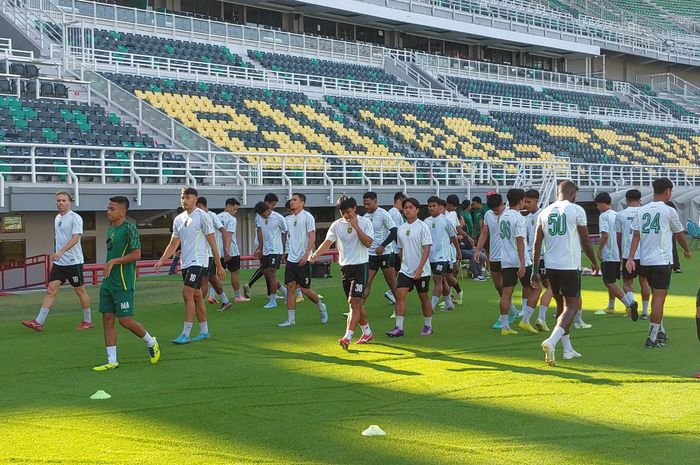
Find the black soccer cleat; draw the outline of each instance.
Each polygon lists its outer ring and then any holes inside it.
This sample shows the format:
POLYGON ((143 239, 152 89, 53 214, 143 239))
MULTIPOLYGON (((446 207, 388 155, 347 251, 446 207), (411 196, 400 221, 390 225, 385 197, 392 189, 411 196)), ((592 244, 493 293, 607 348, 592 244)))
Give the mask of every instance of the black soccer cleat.
POLYGON ((666 333, 659 331, 657 335, 657 342, 661 343, 662 345, 666 345, 668 342, 668 337, 666 333))
POLYGON ((630 316, 632 321, 636 321, 639 319, 638 304, 636 301, 631 304, 629 309, 630 311, 630 316))
POLYGON ((664 347, 662 343, 658 339, 655 341, 653 341, 649 338, 647 338, 645 345, 646 348, 662 348, 664 347))

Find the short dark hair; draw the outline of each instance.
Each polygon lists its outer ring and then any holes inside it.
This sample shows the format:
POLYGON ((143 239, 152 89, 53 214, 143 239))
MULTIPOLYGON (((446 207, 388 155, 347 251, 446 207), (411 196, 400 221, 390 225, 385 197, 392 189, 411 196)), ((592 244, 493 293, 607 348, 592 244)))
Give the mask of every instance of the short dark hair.
POLYGON ((225 205, 238 206, 240 206, 240 203, 237 199, 233 198, 229 198, 225 200, 225 205))
POLYGON ((475 196, 470 200, 473 202, 479 203, 483 204, 483 202, 480 196, 475 196))
POLYGON ((191 187, 183 187, 181 190, 181 195, 191 195, 198 196, 198 192, 195 188, 191 187))
POLYGON ((626 190, 625 197, 627 201, 632 200, 641 200, 642 195, 640 191, 637 189, 631 189, 627 191, 626 190))
POLYGON ((291 195, 294 196, 294 195, 298 196, 300 200, 304 203, 306 202, 306 198, 305 194, 297 192, 296 192, 291 195))
POLYGON ((254 208, 256 214, 261 215, 267 210, 269 209, 269 207, 266 202, 262 201, 261 202, 257 202, 254 208))
POLYGON ((490 209, 494 210, 493 209, 497 208, 503 204, 503 200, 501 195, 497 193, 494 193, 487 198, 487 205, 490 209))
POLYGON ((563 180, 558 186, 558 191, 562 193, 562 194, 569 195, 574 193, 578 191, 578 187, 573 181, 569 180, 563 180))
POLYGON ((525 193, 524 189, 518 188, 511 188, 507 193, 507 197, 509 204, 511 207, 521 201, 525 198, 525 193))
POLYGON ((357 203, 354 197, 340 196, 336 203, 337 208, 342 212, 357 207, 357 203))
POLYGON ((600 192, 595 196, 594 201, 596 203, 601 203, 609 205, 613 202, 612 201, 611 196, 606 192, 600 192))
POLYGON ((440 204, 441 199, 437 196, 433 195, 434 196, 430 196, 427 200, 427 203, 435 203, 440 204))
POLYGON ((264 202, 270 203, 279 201, 279 199, 277 195, 273 193, 267 193, 264 198, 264 202))
POLYGON ((286 209, 290 209, 291 207, 291 200, 287 200, 285 203, 285 204, 284 208, 286 209))
POLYGON ((394 193, 394 202, 398 201, 396 200, 401 200, 403 205, 403 200, 407 199, 406 198, 406 195, 401 191, 394 193))
POLYGON ((459 197, 455 194, 450 194, 452 195, 448 195, 446 199, 446 203, 452 205, 456 206, 459 205, 459 197))
POLYGON ((370 191, 369 191, 364 194, 363 195, 363 199, 377 200, 377 196, 376 192, 370 191))
POLYGON ((177 214, 180 214, 184 212, 184 208, 180 206, 179 205, 176 209, 177 214))
POLYGON ((662 194, 668 189, 673 189, 674 186, 672 182, 669 178, 661 177, 663 178, 658 178, 653 181, 652 185, 654 194, 662 194))
POLYGON ((412 204, 416 209, 420 209, 420 202, 415 198, 411 197, 409 198, 405 198, 402 203, 402 205, 405 209, 405 205, 408 203, 412 204))
POLYGON ((113 196, 115 197, 110 197, 109 200, 111 202, 116 203, 122 206, 127 210, 129 209, 130 204, 128 198, 127 198, 123 196, 113 196))
POLYGON ((205 206, 205 207, 208 206, 208 202, 206 197, 202 196, 200 196, 199 198, 198 196, 196 203, 205 206))
POLYGON ((439 199, 439 202, 437 202, 441 205, 439 206, 446 207, 448 202, 447 201, 443 199, 439 199))
POLYGON ((530 189, 526 191, 525 192, 525 197, 528 198, 534 199, 538 199, 540 198, 540 194, 538 190, 534 189, 530 189))

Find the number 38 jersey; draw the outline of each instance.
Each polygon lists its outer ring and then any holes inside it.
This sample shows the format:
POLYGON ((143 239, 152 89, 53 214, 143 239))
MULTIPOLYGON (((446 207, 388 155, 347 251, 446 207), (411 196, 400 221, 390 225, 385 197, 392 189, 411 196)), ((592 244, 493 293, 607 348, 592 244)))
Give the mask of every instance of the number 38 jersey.
POLYGON ((548 270, 579 270, 581 266, 581 246, 578 226, 588 226, 585 211, 581 207, 566 200, 558 200, 542 210, 538 218, 538 223, 543 232, 543 241, 544 259, 548 270))
POLYGON ((640 241, 639 248, 641 266, 669 265, 673 263, 672 246, 672 234, 683 231, 683 226, 679 219, 677 211, 659 200, 643 206, 638 209, 631 226, 632 230, 640 232, 640 241))

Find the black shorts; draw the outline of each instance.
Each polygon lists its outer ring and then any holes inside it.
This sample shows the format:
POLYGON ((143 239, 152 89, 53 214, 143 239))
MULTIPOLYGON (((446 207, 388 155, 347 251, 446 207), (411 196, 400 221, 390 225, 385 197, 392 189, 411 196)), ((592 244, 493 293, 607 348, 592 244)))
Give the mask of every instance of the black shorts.
POLYGON ((502 268, 502 287, 515 287, 519 279, 522 286, 526 288, 530 285, 530 281, 532 273, 532 266, 525 267, 525 275, 521 278, 518 278, 517 275, 518 268, 502 268))
POLYGON ((385 254, 380 256, 374 255, 369 255, 369 270, 374 271, 381 269, 393 268, 395 263, 394 258, 394 254, 385 254))
POLYGON ((240 256, 232 256, 234 257, 230 257, 228 261, 223 258, 221 258, 221 262, 223 267, 229 271, 232 272, 239 271, 241 267, 241 261, 240 256))
POLYGON ((446 274, 453 274, 455 270, 455 266, 454 262, 449 262, 449 260, 446 264, 446 271, 445 269, 446 274))
POLYGON ((501 262, 499 261, 490 261, 490 265, 489 268, 491 273, 499 273, 502 271, 501 262))
POLYGON ((415 286, 417 293, 425 293, 429 292, 429 286, 430 276, 421 277, 420 279, 416 280, 402 273, 399 273, 397 281, 397 288, 408 288, 410 293, 415 286))
POLYGON ((641 266, 638 274, 646 278, 651 288, 659 290, 668 290, 670 286, 671 274, 672 265, 652 265, 650 266, 641 266))
POLYGON ((576 298, 580 297, 581 285, 581 274, 579 270, 562 270, 548 269, 547 274, 551 289, 554 295, 561 295, 565 297, 576 298))
POLYGON ((346 265, 341 268, 342 284, 346 297, 363 298, 364 296, 364 292, 367 281, 368 268, 368 264, 355 264, 353 265, 346 265))
POLYGON ((434 276, 435 275, 440 275, 444 276, 448 271, 447 270, 449 266, 449 262, 431 262, 430 265, 431 270, 434 276))
POLYGON ((294 281, 300 288, 308 289, 310 287, 311 277, 311 265, 307 261, 307 265, 301 266, 297 263, 291 262, 286 262, 285 269, 284 281, 286 285, 294 281))
POLYGON ((539 271, 541 278, 544 282, 545 279, 547 279, 547 272, 544 260, 542 259, 540 259, 539 266, 539 271))
POLYGON ((49 278, 49 282, 54 281, 60 281, 62 285, 67 281, 71 286, 76 287, 83 286, 84 282, 83 271, 83 264, 67 265, 57 265, 53 264, 51 268, 49 278))
POLYGON ((266 255, 261 257, 260 262, 261 269, 264 270, 273 268, 275 269, 279 269, 282 255, 280 254, 273 254, 271 255, 266 255))
POLYGON ((401 258, 399 254, 397 253, 395 253, 391 255, 393 255, 394 265, 395 270, 400 270, 401 266, 401 258))
POLYGON ((183 285, 190 288, 199 289, 201 286, 203 276, 206 271, 206 268, 199 266, 189 266, 191 267, 181 269, 183 280, 183 285))
POLYGON ((216 274, 216 268, 214 265, 214 259, 213 257, 209 257, 208 262, 206 269, 206 276, 210 278, 215 276, 216 274))
POLYGON ((616 283, 620 276, 620 262, 603 262, 601 265, 601 272, 604 284, 612 284, 616 283))
POLYGON ((635 264, 635 270, 631 273, 627 272, 626 265, 627 259, 623 259, 621 263, 622 269, 622 278, 625 280, 629 280, 637 278, 638 275, 641 275, 640 270, 641 266, 639 258, 634 260, 635 264))

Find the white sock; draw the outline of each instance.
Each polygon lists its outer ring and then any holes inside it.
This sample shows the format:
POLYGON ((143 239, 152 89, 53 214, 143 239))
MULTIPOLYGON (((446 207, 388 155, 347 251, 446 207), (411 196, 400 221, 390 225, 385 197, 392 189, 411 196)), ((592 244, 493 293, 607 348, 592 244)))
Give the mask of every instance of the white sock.
POLYGON ((41 308, 36 318, 36 321, 40 324, 44 324, 45 321, 48 315, 50 310, 47 308, 41 308))
POLYGON ((553 330, 549 338, 548 339, 554 346, 555 348, 559 341, 565 334, 565 330, 561 327, 557 325, 553 330))
POLYGON ((300 288, 297 288, 295 292, 296 296, 299 297, 303 297, 302 292, 300 288))
MULTIPOLYGON (((613 300, 609 300, 607 309, 614 309, 615 302, 614 298, 613 300)), ((624 300, 620 299, 623 301, 624 304, 624 300)), ((622 298, 624 299, 624 297, 622 298)))
POLYGON ((451 308, 455 306, 452 299, 451 295, 448 294, 447 296, 444 296, 445 303, 445 307, 447 308, 451 308))
POLYGON ((317 302, 317 307, 319 311, 323 311, 325 310, 325 306, 322 300, 320 298, 318 304, 317 302))
POLYGON ((570 339, 570 335, 563 335, 561 339, 562 344, 565 351, 572 351, 574 350, 571 343, 570 339))
POLYGON ((439 302, 440 298, 440 296, 437 296, 433 295, 431 299, 431 306, 433 310, 435 310, 439 302))
MULTIPOLYGON (((269 295, 269 303, 275 303, 276 301, 276 293, 269 295)), ((286 299, 286 295, 285 293, 285 297, 286 299)))
MULTIPOLYGON (((633 302, 633 298, 631 301, 626 294, 620 300, 625 306, 627 309, 633 302)), ((610 307, 608 308, 612 308, 614 307, 610 307)))
POLYGON ((578 310, 575 317, 575 322, 579 324, 581 324, 583 323, 582 316, 582 310, 578 310))
POLYGON ((83 309, 83 321, 87 323, 92 323, 91 310, 90 308, 86 308, 88 309, 83 309))
POLYGON ((344 338, 348 340, 352 340, 352 337, 354 332, 348 329, 345 334, 344 338))
POLYGON ((524 298, 522 298, 521 301, 521 308, 524 314, 524 308, 528 306, 527 301, 528 303, 528 299, 524 298))
POLYGON ((113 364, 117 363, 117 346, 108 346, 106 347, 108 363, 113 364))
POLYGON ((424 325, 430 327, 432 327, 432 316, 430 317, 424 317, 424 325))
POLYGON ((209 296, 210 298, 214 298, 216 297, 216 293, 213 287, 210 286, 209 289, 209 296))
POLYGON ((624 295, 629 299, 633 301, 634 301, 634 294, 631 290, 624 295))
POLYGON ((539 306, 538 320, 545 321, 546 321, 546 313, 548 309, 548 306, 542 305, 539 306))
POLYGON ((147 347, 153 347, 155 344, 155 340, 147 331, 144 336, 143 335, 142 340, 146 343, 147 347))
POLYGON ((529 307, 526 302, 522 307, 523 311, 522 321, 529 323, 532 315, 534 311, 534 309, 530 307, 529 307))
POLYGON ((643 311, 643 315, 648 315, 648 313, 649 301, 643 301, 642 303, 643 311))
POLYGON ((363 333, 363 335, 368 336, 372 334, 369 323, 365 325, 360 325, 363 333))
POLYGON ((200 330, 200 334, 207 334, 209 333, 208 326, 208 322, 200 322, 199 325, 200 330))
POLYGON ((221 298, 221 301, 223 304, 227 304, 231 302, 230 301, 228 297, 225 292, 223 292, 218 296, 221 298))
POLYGON ((189 337, 193 326, 193 323, 191 322, 185 322, 184 321, 182 334, 189 337))
POLYGON ((291 321, 295 321, 295 309, 288 309, 288 321, 293 322, 291 321))
POLYGON ((235 298, 240 298, 241 296, 241 294, 240 289, 234 289, 234 294, 235 298))
POLYGON ((663 324, 663 319, 662 319, 659 325, 660 326, 659 330, 664 333, 666 333, 666 331, 663 324))
POLYGON ((660 324, 650 323, 649 337, 652 341, 652 342, 656 341, 657 336, 661 326, 660 324))
POLYGON ((509 330, 511 329, 508 322, 508 315, 499 315, 499 320, 501 323, 502 329, 509 330))
POLYGON ((283 294, 286 300, 288 293, 287 294, 287 289, 284 285, 280 286, 280 290, 283 294))
POLYGON ((396 322, 396 326, 401 330, 405 329, 404 328, 404 316, 396 315, 395 322, 396 322))

